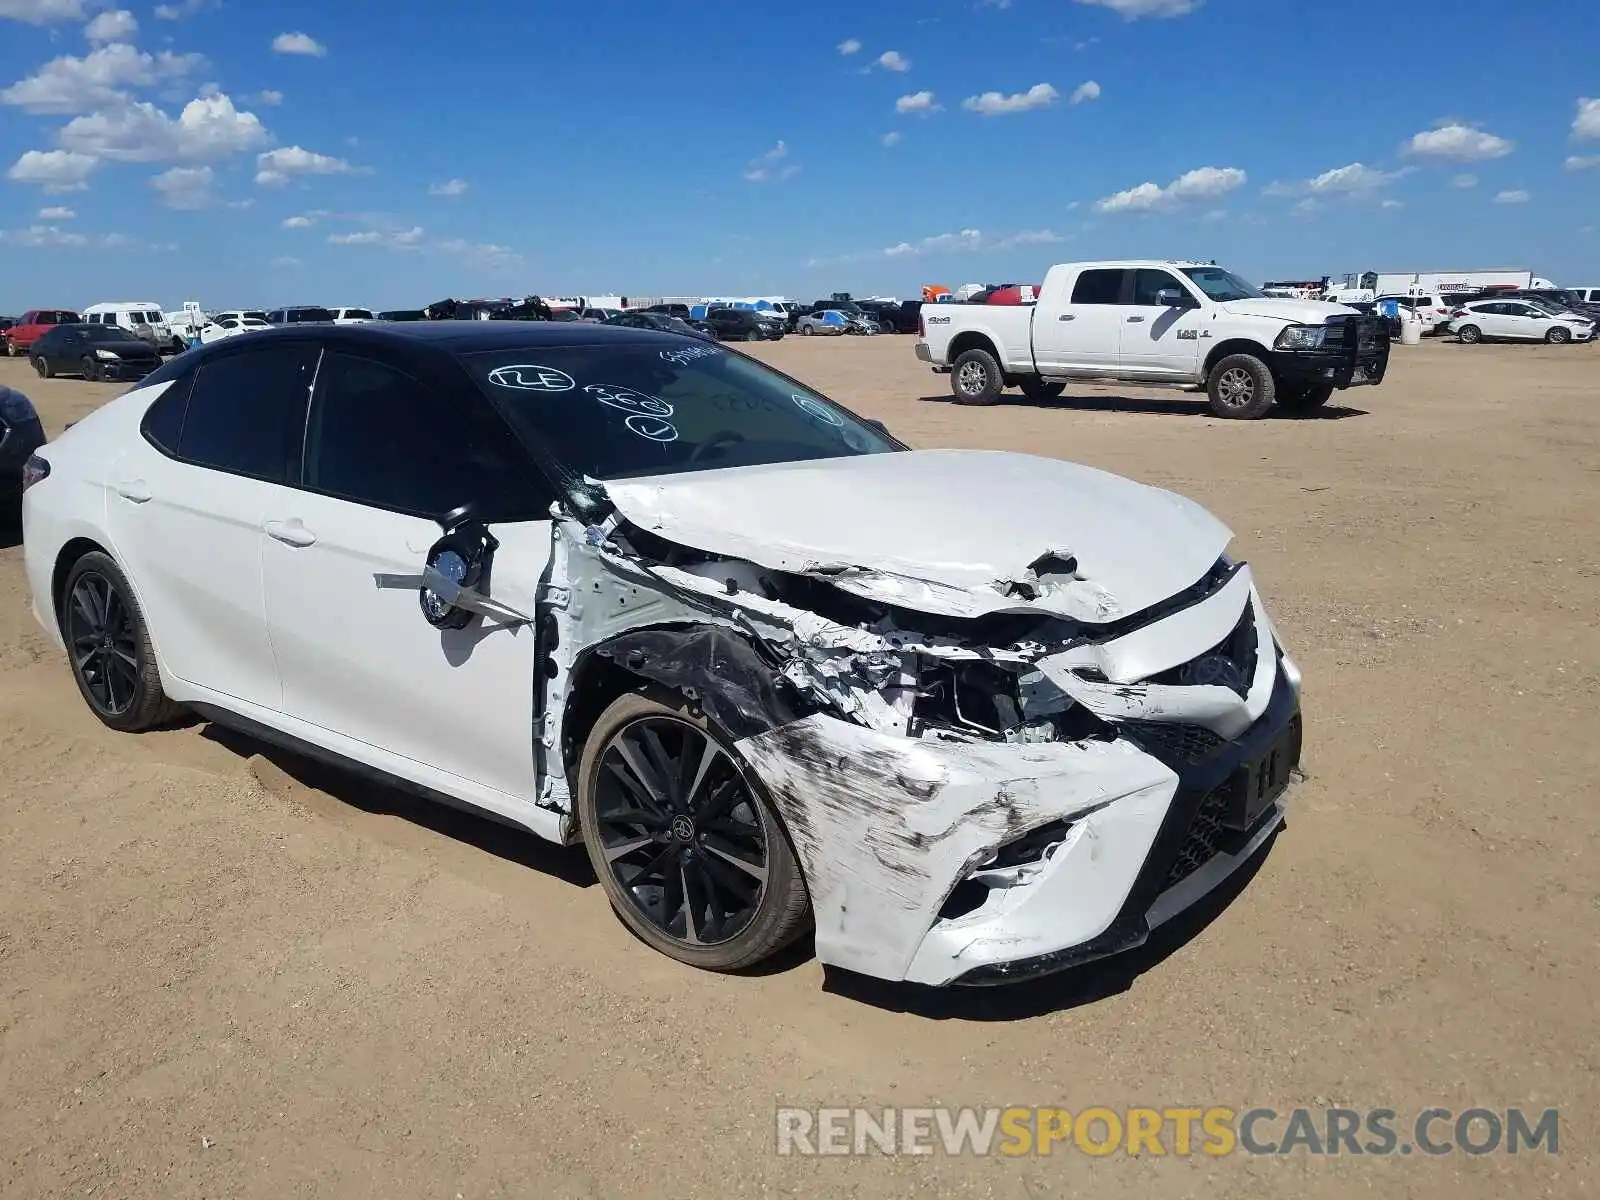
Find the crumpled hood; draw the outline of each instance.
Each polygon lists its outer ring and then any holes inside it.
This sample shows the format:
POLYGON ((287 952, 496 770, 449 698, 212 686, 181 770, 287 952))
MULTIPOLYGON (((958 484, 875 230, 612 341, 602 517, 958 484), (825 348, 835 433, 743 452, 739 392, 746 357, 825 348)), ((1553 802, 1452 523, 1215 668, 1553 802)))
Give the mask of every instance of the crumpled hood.
POLYGON ((1296 324, 1323 324, 1331 317, 1353 315, 1358 311, 1345 305, 1328 302, 1299 300, 1284 298, 1257 298, 1225 302, 1219 305, 1221 309, 1233 315, 1275 318, 1296 324))
POLYGON ((1099 624, 1142 611, 1200 580, 1233 537, 1224 525, 1187 498, 1068 461, 1006 452, 932 449, 607 481, 606 489, 621 516, 641 528, 693 549, 747 560, 767 569, 820 577, 847 591, 910 609, 968 617, 1003 611, 1048 613, 1099 624))

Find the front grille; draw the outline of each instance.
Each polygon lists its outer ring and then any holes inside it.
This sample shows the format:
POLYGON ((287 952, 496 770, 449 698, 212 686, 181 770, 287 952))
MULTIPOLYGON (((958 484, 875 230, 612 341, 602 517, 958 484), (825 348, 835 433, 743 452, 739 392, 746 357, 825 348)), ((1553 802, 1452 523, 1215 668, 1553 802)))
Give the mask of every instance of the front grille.
POLYGON ((1185 837, 1160 890, 1164 892, 1186 879, 1226 849, 1236 836, 1222 824, 1227 814, 1231 785, 1229 780, 1212 789, 1197 808, 1185 837))
POLYGON ((1211 759, 1228 744, 1228 739, 1202 726, 1190 724, 1137 721, 1127 721, 1120 726, 1125 737, 1153 756, 1163 761, 1175 760, 1190 765, 1198 765, 1211 759))

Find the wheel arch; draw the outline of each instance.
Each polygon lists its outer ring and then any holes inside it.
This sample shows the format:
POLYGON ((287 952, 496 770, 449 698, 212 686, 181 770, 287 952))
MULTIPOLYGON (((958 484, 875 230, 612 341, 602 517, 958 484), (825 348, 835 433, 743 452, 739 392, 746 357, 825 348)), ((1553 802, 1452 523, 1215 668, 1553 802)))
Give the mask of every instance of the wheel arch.
POLYGON ((957 334, 951 339, 946 354, 947 363, 953 364, 960 355, 971 350, 983 350, 995 358, 997 363, 1001 362, 998 346, 992 337, 987 333, 974 330, 966 330, 957 334))
POLYGON ((1246 338, 1231 338, 1220 343, 1209 352, 1204 362, 1204 374, 1207 379, 1217 363, 1228 356, 1236 354, 1247 354, 1257 358, 1271 368, 1270 351, 1258 341, 1246 338))
POLYGON ((50 594, 52 613, 60 629, 65 586, 73 565, 86 555, 95 552, 103 553, 115 561, 115 557, 106 545, 85 536, 77 536, 68 540, 58 552, 52 569, 50 594))

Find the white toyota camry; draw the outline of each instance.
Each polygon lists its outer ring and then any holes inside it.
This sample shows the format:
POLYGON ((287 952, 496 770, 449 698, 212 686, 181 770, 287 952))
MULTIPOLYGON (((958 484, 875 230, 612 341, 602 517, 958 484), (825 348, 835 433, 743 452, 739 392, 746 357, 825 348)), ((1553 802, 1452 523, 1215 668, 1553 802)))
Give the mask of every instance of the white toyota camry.
POLYGON ((1277 831, 1301 745, 1299 674, 1278 643, 1247 566, 1226 557, 1230 531, 1188 499, 1068 462, 1012 453, 908 450, 882 428, 750 358, 687 336, 576 323, 436 322, 402 325, 302 326, 224 340, 180 356, 40 449, 25 469, 24 548, 36 617, 61 645, 87 705, 108 726, 131 733, 169 721, 180 708, 487 813, 557 842, 583 842, 615 911, 644 941, 682 962, 722 971, 756 964, 812 928, 821 961, 890 980, 979 984, 1026 977, 1124 950, 1215 887, 1277 831))

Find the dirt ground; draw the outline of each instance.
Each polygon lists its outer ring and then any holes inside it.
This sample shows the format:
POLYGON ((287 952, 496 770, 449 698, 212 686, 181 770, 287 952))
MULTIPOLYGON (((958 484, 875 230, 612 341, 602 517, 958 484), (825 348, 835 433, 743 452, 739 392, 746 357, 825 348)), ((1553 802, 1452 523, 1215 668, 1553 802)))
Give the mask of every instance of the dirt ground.
MULTIPOLYGON (((1068 457, 1187 493, 1230 523, 1305 678, 1307 780, 1293 792, 1290 824, 1240 891, 1124 961, 1002 991, 922 993, 823 971, 806 952, 754 978, 698 974, 645 950, 612 918, 582 856, 297 763, 201 724, 138 738, 98 726, 27 610, 19 533, 0 535, 0 1196, 159 1197, 879 1196, 930 1186, 949 1196, 1045 1197, 1573 1197, 1600 1192, 1596 1153, 1600 779, 1600 348, 1399 346, 1386 384, 1343 394, 1321 418, 1225 423, 1180 394, 1085 386, 1073 402, 966 409, 912 355, 909 337, 762 345, 756 352, 923 446, 1004 448, 1068 457), (1560 1155, 1325 1158, 1085 1157, 792 1158, 773 1152, 775 1104, 1327 1107, 1452 1108, 1561 1107, 1560 1155)), ((117 389, 34 376, 8 359, 0 378, 33 396, 52 435, 117 389)))

